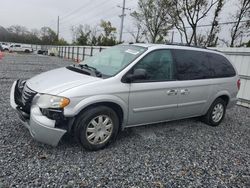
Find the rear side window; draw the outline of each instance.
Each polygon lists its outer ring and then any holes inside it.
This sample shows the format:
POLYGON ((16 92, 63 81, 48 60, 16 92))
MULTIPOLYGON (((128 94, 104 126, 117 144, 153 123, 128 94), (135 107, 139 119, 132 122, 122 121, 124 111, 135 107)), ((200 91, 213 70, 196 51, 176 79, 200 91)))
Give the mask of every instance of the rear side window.
POLYGON ((213 78, 228 77, 232 77, 236 75, 236 73, 233 67, 229 61, 226 58, 221 55, 217 54, 209 54, 209 59, 211 66, 211 77, 213 78))
POLYGON ((189 80, 204 79, 209 78, 211 77, 210 72, 210 67, 208 57, 208 53, 196 51, 188 50, 173 50, 173 52, 175 59, 178 77, 179 80, 189 80))
POLYGON ((204 79, 215 78, 228 77, 232 77, 236 75, 236 73, 233 67, 229 61, 223 56, 218 54, 211 53, 199 51, 187 50, 173 50, 173 52, 176 64, 177 70, 178 79, 181 80, 189 80, 204 79))

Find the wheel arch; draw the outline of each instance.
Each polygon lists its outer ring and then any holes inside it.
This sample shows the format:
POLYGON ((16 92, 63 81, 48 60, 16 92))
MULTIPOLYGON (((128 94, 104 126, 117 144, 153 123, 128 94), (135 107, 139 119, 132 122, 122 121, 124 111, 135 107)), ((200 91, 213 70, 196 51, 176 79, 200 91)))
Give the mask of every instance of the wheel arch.
POLYGON ((114 110, 118 116, 119 120, 119 124, 121 125, 123 123, 124 115, 123 109, 116 103, 112 102, 96 102, 98 103, 94 103, 89 105, 82 109, 79 113, 82 113, 88 110, 88 109, 100 106, 106 106, 114 110))
POLYGON ((77 116, 78 114, 83 112, 91 108, 98 106, 107 106, 113 109, 117 114, 119 119, 119 123, 121 127, 121 129, 123 129, 127 122, 128 112, 128 106, 125 101, 124 102, 121 98, 114 96, 94 96, 85 99, 79 102, 74 108, 66 109, 65 108, 64 115, 67 116, 77 116))
POLYGON ((228 95, 222 95, 218 97, 215 99, 219 98, 223 99, 226 103, 227 106, 228 104, 230 99, 228 95))
POLYGON ((208 110, 213 103, 217 98, 222 98, 226 103, 227 106, 230 100, 230 93, 227 91, 221 91, 219 92, 215 95, 214 96, 209 102, 209 106, 208 104, 204 112, 204 114, 207 113, 208 110))

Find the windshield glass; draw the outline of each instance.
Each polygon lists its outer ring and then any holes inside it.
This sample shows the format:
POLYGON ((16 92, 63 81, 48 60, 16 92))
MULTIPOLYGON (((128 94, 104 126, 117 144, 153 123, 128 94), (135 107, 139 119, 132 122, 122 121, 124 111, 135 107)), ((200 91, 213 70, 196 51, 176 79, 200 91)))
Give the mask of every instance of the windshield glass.
POLYGON ((79 63, 82 64, 86 64, 89 66, 93 67, 104 75, 108 76, 112 76, 116 74, 124 68, 143 53, 146 49, 147 48, 137 46, 129 45, 120 45, 106 49, 99 53, 94 56, 90 57, 83 62, 79 63))

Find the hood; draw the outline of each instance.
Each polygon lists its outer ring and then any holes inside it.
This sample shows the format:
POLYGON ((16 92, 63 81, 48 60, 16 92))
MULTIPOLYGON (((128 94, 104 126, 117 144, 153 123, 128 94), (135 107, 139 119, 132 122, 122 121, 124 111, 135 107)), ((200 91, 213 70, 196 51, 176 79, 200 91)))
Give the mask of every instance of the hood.
POLYGON ((39 93, 45 93, 55 95, 67 90, 84 84, 88 84, 97 81, 101 80, 101 78, 99 78, 72 71, 66 68, 58 68, 60 69, 56 69, 46 72, 42 73, 28 80, 27 81, 27 86, 31 89, 39 93))

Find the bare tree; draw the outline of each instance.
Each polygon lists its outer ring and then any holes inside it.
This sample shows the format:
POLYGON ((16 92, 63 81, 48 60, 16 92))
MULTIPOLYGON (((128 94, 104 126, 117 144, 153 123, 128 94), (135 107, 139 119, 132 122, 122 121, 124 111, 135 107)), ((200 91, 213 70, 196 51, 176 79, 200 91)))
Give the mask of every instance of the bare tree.
POLYGON ((219 0, 217 4, 217 6, 214 13, 212 24, 207 40, 205 44, 208 46, 213 47, 211 46, 216 46, 217 44, 218 38, 217 34, 218 34, 220 30, 219 21, 218 23, 218 18, 223 6, 225 5, 224 0, 219 0))
POLYGON ((19 25, 14 25, 10 26, 8 29, 7 27, 8 32, 15 34, 18 36, 27 34, 28 33, 28 29, 26 27, 19 25))
POLYGON ((76 26, 71 26, 70 29, 72 36, 72 43, 75 44, 76 42, 77 35, 76 32, 76 26))
POLYGON ((233 16, 235 19, 235 23, 231 29, 231 39, 230 46, 234 48, 235 42, 239 37, 241 37, 244 32, 247 32, 250 27, 250 26, 249 22, 245 22, 243 23, 241 22, 245 19, 243 18, 249 18, 250 16, 250 0, 238 0, 238 10, 234 16, 233 16))
POLYGON ((90 39, 90 44, 94 46, 97 45, 98 41, 98 30, 99 32, 98 27, 97 25, 91 28, 90 39))
POLYGON ((174 1, 174 7, 176 7, 169 12, 177 29, 184 34, 187 45, 188 44, 194 43, 196 46, 198 43, 197 26, 200 21, 205 18, 214 5, 219 1, 217 0, 177 0, 179 1, 174 1), (190 27, 192 31, 190 37, 187 28, 190 27))
POLYGON ((142 40, 145 34, 145 30, 142 25, 138 22, 136 22, 135 24, 134 22, 134 27, 132 29, 128 30, 128 32, 132 37, 134 40, 134 42, 138 43, 142 42, 142 40))
POLYGON ((169 30, 173 28, 173 24, 172 24, 170 15, 167 13, 171 10, 172 4, 170 0, 139 0, 138 3, 138 11, 134 11, 131 15, 137 22, 141 23, 144 28, 145 26, 146 32, 146 37, 148 41, 154 43, 163 41, 169 30))

